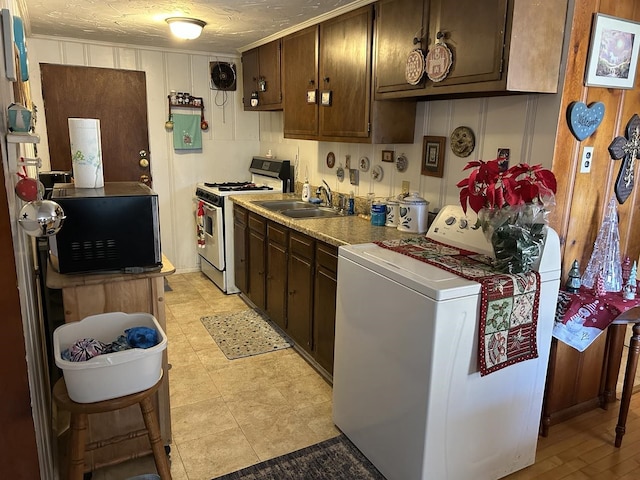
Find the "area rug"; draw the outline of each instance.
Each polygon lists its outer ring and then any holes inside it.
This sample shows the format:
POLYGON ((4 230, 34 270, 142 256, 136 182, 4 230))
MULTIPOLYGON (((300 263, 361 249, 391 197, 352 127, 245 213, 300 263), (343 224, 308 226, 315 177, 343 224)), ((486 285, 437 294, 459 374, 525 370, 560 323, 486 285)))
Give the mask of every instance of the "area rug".
POLYGON ((202 323, 227 358, 231 360, 265 353, 291 347, 292 343, 275 329, 266 318, 254 310, 249 309, 239 312, 219 314, 200 318, 202 323))
POLYGON ((371 463, 344 435, 336 437, 300 450, 218 477, 214 480, 354 480, 385 480, 385 478, 371 463))

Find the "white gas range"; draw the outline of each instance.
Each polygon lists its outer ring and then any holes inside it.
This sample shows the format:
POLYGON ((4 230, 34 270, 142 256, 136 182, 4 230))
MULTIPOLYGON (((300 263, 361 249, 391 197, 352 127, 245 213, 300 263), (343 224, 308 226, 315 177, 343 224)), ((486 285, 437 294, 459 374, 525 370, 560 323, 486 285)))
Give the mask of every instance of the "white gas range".
POLYGON ((292 191, 294 179, 293 168, 288 160, 279 160, 263 157, 253 157, 250 165, 251 181, 215 183, 197 183, 194 201, 196 205, 196 219, 198 227, 198 250, 202 272, 214 282, 223 292, 230 294, 240 292, 235 284, 234 271, 233 202, 229 199, 229 195, 286 192, 292 191))

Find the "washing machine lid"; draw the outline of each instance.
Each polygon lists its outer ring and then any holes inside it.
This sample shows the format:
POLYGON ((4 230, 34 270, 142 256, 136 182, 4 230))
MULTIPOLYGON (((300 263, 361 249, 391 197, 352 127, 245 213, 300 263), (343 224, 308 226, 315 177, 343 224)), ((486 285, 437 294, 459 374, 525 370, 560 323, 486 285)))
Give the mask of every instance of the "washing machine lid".
POLYGON ((480 284, 463 278, 434 266, 407 256, 381 247, 372 243, 356 245, 342 246, 338 249, 339 256, 338 275, 340 275, 341 268, 348 268, 342 259, 349 260, 363 267, 420 293, 435 301, 449 300, 467 296, 480 294, 480 284))

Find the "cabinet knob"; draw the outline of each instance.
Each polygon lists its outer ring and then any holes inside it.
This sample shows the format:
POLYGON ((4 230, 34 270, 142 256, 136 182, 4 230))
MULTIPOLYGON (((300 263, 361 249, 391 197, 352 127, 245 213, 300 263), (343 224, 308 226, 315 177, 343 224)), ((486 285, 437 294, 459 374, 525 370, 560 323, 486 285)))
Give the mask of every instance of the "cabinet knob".
POLYGON ((414 37, 413 40, 413 45, 421 44, 422 43, 422 39, 417 37, 414 37))
POLYGON ((314 79, 310 79, 309 82, 310 85, 314 85, 315 82, 314 79))
POLYGON ((325 77, 323 78, 324 82, 328 83, 330 80, 330 78, 329 77, 325 77))
POLYGON ((436 38, 439 40, 445 37, 445 32, 439 31, 438 31, 436 35, 436 38))

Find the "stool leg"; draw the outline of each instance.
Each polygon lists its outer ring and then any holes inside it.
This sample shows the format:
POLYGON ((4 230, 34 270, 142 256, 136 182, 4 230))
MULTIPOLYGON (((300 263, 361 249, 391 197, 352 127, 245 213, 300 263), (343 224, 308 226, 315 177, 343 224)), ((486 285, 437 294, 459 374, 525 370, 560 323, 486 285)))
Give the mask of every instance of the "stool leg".
POLYGON ((162 480, 171 480, 170 466, 162 442, 159 424, 153 403, 150 397, 146 397, 140 402, 140 406, 151 445, 157 470, 162 480))
POLYGON ((618 421, 615 430, 616 431, 615 446, 620 447, 626 428, 626 422, 632 394, 634 380, 638 362, 638 358, 640 354, 640 322, 633 325, 633 334, 631 338, 625 374, 618 421))
POLYGON ((84 460, 84 455, 86 439, 87 423, 88 425, 87 414, 81 413, 72 413, 70 420, 70 440, 69 465, 68 480, 83 480, 85 463, 84 460))

